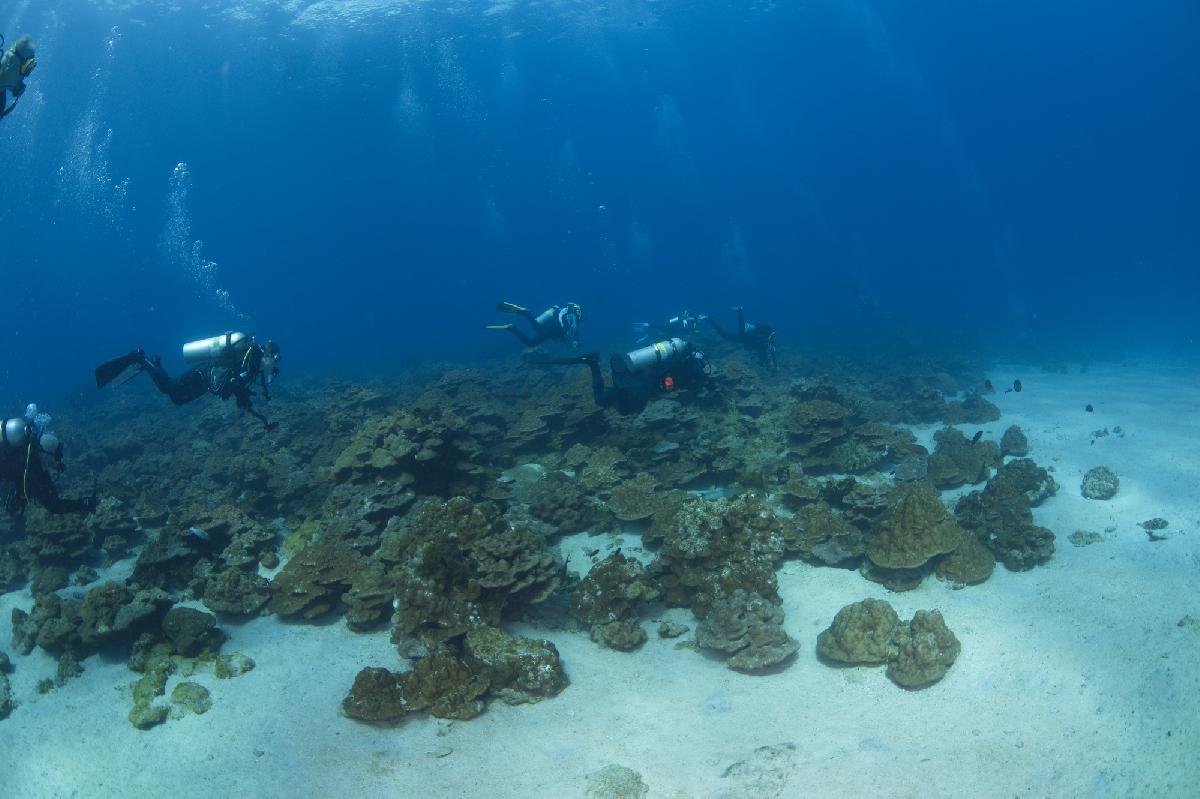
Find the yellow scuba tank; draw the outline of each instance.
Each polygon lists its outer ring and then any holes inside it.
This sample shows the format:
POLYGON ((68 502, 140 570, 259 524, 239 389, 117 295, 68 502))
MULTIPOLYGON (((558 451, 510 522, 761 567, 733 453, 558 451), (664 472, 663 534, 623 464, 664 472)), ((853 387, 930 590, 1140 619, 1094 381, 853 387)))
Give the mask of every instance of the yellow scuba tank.
POLYGON ((241 355, 243 351, 253 343, 253 337, 244 333, 231 331, 220 335, 190 342, 183 345, 182 351, 185 361, 193 363, 214 360, 220 360, 241 355))

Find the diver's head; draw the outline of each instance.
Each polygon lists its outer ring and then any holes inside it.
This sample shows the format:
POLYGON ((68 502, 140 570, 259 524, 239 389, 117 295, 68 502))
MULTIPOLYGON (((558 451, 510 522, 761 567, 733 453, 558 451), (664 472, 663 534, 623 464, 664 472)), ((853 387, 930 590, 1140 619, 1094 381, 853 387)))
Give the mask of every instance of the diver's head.
POLYGON ((571 302, 567 304, 567 308, 570 313, 574 315, 577 321, 583 321, 584 315, 582 308, 578 303, 571 302))
POLYGON ((281 354, 279 346, 271 340, 268 340, 262 349, 263 351, 260 363, 260 370, 263 376, 264 382, 268 384, 279 374, 278 364, 281 358, 281 354))

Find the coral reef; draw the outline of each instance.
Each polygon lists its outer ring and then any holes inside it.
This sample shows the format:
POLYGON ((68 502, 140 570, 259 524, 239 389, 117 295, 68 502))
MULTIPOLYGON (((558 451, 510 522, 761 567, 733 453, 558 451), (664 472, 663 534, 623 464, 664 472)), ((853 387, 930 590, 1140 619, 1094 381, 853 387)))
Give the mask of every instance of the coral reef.
POLYGON ((1081 492, 1083 497, 1096 500, 1107 500, 1113 498, 1118 492, 1120 483, 1118 476, 1105 466, 1099 466, 1091 469, 1085 474, 1081 484, 1081 492))
POLYGON ((782 626, 784 616, 782 608, 756 593, 738 589, 730 596, 716 601, 697 628, 696 639, 701 646, 728 653, 727 666, 740 671, 757 671, 777 665, 791 656, 799 649, 799 643, 786 634, 782 626))
POLYGON ((396 673, 380 668, 366 667, 357 676, 353 686, 343 702, 343 710, 348 717, 363 721, 396 721, 413 712, 426 711, 438 718, 468 719, 483 711, 485 693, 511 704, 531 702, 559 693, 567 683, 556 648, 548 642, 510 636, 496 629, 476 628, 466 635, 462 658, 449 651, 440 651, 417 660, 409 672, 396 673))
POLYGON ((886 662, 889 654, 889 644, 900 622, 899 617, 889 603, 880 600, 866 599, 860 602, 849 605, 840 610, 829 627, 818 636, 817 647, 821 655, 835 661, 852 664, 877 664, 886 662))
POLYGON ((1007 428, 1001 437, 1000 444, 1001 456, 1026 457, 1029 452, 1029 443, 1025 434, 1019 426, 1014 425, 1007 428))
POLYGON ((584 624, 600 623, 629 618, 635 614, 638 603, 655 600, 661 593, 640 562, 617 551, 594 566, 576 588, 571 597, 571 613, 584 624))
POLYGON ((954 634, 947 628, 940 612, 934 611, 917 611, 912 620, 899 625, 890 642, 887 671, 888 676, 900 686, 911 689, 927 687, 943 678, 959 654, 961 646, 954 634))
POLYGON ((925 688, 943 678, 960 653, 960 643, 947 627, 939 611, 917 611, 911 621, 902 623, 889 603, 870 598, 841 608, 830 626, 818 636, 818 652, 829 660, 850 665, 875 665, 887 662, 887 675, 900 686, 911 689, 925 688))
POLYGON ((1008 569, 1025 570, 1048 560, 1054 552, 1054 533, 1033 523, 1032 507, 1054 493, 1058 487, 1048 472, 1026 458, 1005 464, 981 491, 973 492, 959 499, 954 512, 961 526, 977 536, 1008 569))
POLYGON ((884 569, 913 569, 923 566, 932 558, 954 551, 962 543, 963 533, 934 491, 922 484, 916 484, 906 489, 880 526, 880 533, 868 544, 867 555, 873 564, 884 569))
POLYGON ((955 428, 946 428, 934 434, 936 445, 935 452, 928 457, 928 477, 935 487, 945 490, 959 487, 965 484, 977 484, 987 480, 993 467, 1000 464, 1000 447, 994 442, 981 439, 971 440, 955 428))
POLYGON ((479 627, 468 632, 464 640, 464 660, 473 671, 487 678, 489 694, 509 704, 521 704, 556 695, 567 686, 567 679, 562 667, 557 649, 548 641, 512 636, 492 627, 479 627))
POLYGON ((653 566, 669 602, 690 607, 702 619, 714 602, 730 597, 739 588, 773 601, 778 600, 775 564, 784 554, 797 548, 796 537, 787 520, 776 517, 756 494, 747 494, 735 499, 710 501, 691 496, 682 503, 665 530, 658 558, 653 566))
MULTIPOLYGON (((1032 509, 1057 490, 1049 472, 1024 459, 1029 441, 1011 426, 997 444, 951 428, 938 431, 932 456, 901 423, 980 425, 998 418, 998 408, 978 394, 982 376, 959 362, 884 357, 871 364, 819 358, 769 373, 739 355, 717 358, 710 391, 673 393, 628 416, 594 405, 587 371, 534 368, 432 371, 364 386, 329 380, 290 385, 272 404, 273 433, 227 424, 227 407, 201 408, 193 418, 168 413, 151 397, 126 393, 63 422, 64 436, 90 443, 62 478, 63 495, 80 495, 94 485, 103 499, 97 512, 81 520, 30 508, 19 531, 0 520, 0 592, 28 582, 36 600, 29 612, 13 611, 13 646, 24 654, 39 646, 59 660, 62 680, 99 649, 128 653, 128 666, 141 674, 129 720, 143 729, 206 701, 195 683, 181 683, 168 703, 163 694, 171 669, 187 677, 206 659, 221 680, 254 668, 245 655, 221 656, 217 617, 251 617, 265 611, 299 622, 341 614, 352 631, 386 627, 410 670, 365 669, 342 705, 352 718, 392 722, 414 712, 469 719, 490 701, 527 702, 558 693, 567 683, 556 649, 550 643, 507 635, 499 626, 513 620, 587 633, 603 646, 631 652, 647 640, 638 606, 660 599, 695 612, 698 644, 727 653, 729 666, 755 672, 787 660, 799 647, 783 629, 775 571, 782 559, 797 555, 816 565, 853 568, 895 590, 916 586, 934 570, 955 588, 986 580, 998 560, 1011 569, 1030 568, 1053 554, 1053 534, 1033 523, 1032 509), (575 583, 555 553, 553 535, 620 528, 658 556, 649 569, 618 551, 575 583), (96 585, 94 568, 124 560, 137 552, 130 579, 96 585), (987 482, 946 513, 935 490, 987 482)), ((887 603, 846 608, 817 642, 824 657, 845 662, 893 662, 894 680, 924 685, 953 661, 951 634, 925 615, 901 626, 887 603)), ((655 620, 660 636, 681 636, 687 626, 655 620)))

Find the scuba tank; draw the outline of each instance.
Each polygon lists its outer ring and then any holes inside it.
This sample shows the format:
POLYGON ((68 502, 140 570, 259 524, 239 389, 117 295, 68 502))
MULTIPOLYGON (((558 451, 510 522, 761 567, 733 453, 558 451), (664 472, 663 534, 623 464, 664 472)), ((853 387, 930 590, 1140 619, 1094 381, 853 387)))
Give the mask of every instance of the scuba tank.
POLYGON ((614 359, 614 365, 619 365, 625 372, 636 372, 673 361, 684 356, 689 346, 687 342, 680 338, 677 337, 658 342, 629 352, 614 359))
POLYGON ((183 345, 182 350, 184 360, 191 363, 215 360, 221 360, 240 354, 253 343, 253 337, 240 332, 227 332, 221 335, 189 342, 183 345))
POLYGON ((24 418, 9 418, 0 422, 0 445, 11 446, 15 448, 23 447, 28 442, 30 431, 30 423, 24 418))

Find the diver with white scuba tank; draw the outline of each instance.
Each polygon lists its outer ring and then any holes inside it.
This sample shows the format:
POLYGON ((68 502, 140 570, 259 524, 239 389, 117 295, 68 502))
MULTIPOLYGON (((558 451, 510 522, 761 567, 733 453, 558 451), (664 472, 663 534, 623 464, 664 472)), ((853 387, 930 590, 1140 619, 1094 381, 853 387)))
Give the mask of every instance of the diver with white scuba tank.
POLYGON ((238 332, 228 332, 220 335, 187 343, 182 348, 184 360, 196 366, 175 378, 170 377, 162 366, 159 355, 151 358, 140 348, 102 364, 95 369, 96 385, 102 388, 131 369, 135 370, 123 383, 143 372, 149 373, 156 387, 177 405, 187 404, 207 393, 226 399, 233 395, 239 408, 255 417, 269 430, 275 426, 252 407, 253 386, 260 385, 264 398, 270 400, 269 385, 279 373, 280 348, 271 340, 260 346, 251 335, 238 332))
POLYGON ((554 305, 536 316, 529 308, 508 302, 500 302, 497 307, 498 312, 526 317, 532 327, 532 335, 524 333, 512 323, 493 325, 485 325, 483 329, 510 332, 527 347, 532 348, 550 340, 560 341, 574 348, 579 346, 579 325, 583 318, 583 310, 578 303, 570 302, 559 305, 554 305))
POLYGON ((545 364, 566 365, 579 364, 588 366, 591 372, 593 397, 598 406, 613 408, 623 414, 637 413, 653 398, 682 390, 702 390, 710 384, 709 364, 703 353, 683 339, 677 337, 657 342, 623 354, 615 354, 610 357, 611 385, 606 387, 599 363, 599 353, 588 353, 577 357, 541 361, 545 364))
POLYGON ((30 500, 36 501, 52 514, 89 514, 96 510, 97 502, 95 496, 79 499, 66 499, 59 496, 53 479, 43 459, 47 459, 57 472, 61 473, 65 467, 63 461, 63 445, 49 428, 50 416, 40 412, 35 404, 29 404, 23 416, 0 420, 0 483, 8 484, 3 499, 9 515, 21 515, 30 500))

